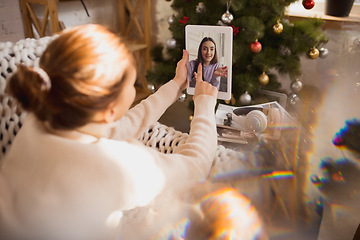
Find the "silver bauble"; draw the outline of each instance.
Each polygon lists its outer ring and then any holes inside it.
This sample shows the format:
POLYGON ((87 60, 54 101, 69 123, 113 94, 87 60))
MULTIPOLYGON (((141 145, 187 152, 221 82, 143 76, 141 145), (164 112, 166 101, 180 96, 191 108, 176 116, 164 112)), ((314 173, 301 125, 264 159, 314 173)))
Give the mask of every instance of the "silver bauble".
POLYGON ((291 54, 291 50, 287 47, 283 45, 282 44, 279 48, 279 54, 282 56, 289 56, 291 54))
POLYGON ((196 12, 199 13, 204 13, 205 11, 205 6, 203 2, 199 2, 197 6, 196 7, 196 12))
POLYGON ((231 22, 234 18, 232 14, 227 10, 222 16, 221 19, 224 23, 230 24, 231 22))
POLYGON ((290 95, 289 93, 288 99, 291 105, 295 105, 298 104, 298 103, 300 100, 298 96, 296 95, 298 94, 292 93, 290 95))
POLYGON ((328 56, 329 52, 327 48, 321 48, 319 51, 319 57, 322 58, 326 58, 328 56))
POLYGON ((251 97, 248 93, 247 90, 245 93, 240 96, 239 100, 242 105, 249 105, 251 102, 251 97))
POLYGON ((173 15, 168 18, 168 23, 171 24, 174 22, 174 16, 173 15))
POLYGON ((293 82, 292 82, 290 87, 293 92, 296 93, 301 91, 302 87, 303 87, 302 82, 301 82, 297 80, 293 82))
POLYGON ((183 94, 176 100, 180 102, 184 102, 186 99, 187 95, 185 93, 181 93, 183 94))
POLYGON ((154 85, 150 83, 149 83, 147 87, 148 87, 148 90, 152 93, 156 92, 154 91, 156 90, 154 85))
POLYGON ((170 38, 166 40, 166 44, 165 42, 167 48, 170 49, 174 49, 176 46, 176 40, 174 38, 170 38))

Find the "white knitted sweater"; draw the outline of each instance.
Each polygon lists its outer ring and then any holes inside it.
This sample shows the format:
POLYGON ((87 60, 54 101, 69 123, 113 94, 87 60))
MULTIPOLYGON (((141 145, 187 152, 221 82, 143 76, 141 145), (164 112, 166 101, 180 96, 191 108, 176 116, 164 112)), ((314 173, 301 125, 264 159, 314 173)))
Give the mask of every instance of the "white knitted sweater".
MULTIPOLYGON (((12 239, 23 238, 62 240, 114 239, 120 232, 122 215, 125 210, 146 206, 153 201, 162 201, 184 192, 206 178, 210 170, 216 150, 216 134, 214 114, 215 98, 203 94, 195 99, 195 111, 189 135, 185 142, 177 147, 172 154, 165 154, 145 146, 137 140, 146 129, 159 118, 169 105, 175 101, 179 93, 179 88, 176 82, 170 81, 151 96, 132 109, 119 121, 109 124, 98 124, 92 123, 72 131, 54 130, 47 123, 39 122, 33 114, 29 114, 14 141, 10 150, 1 161, 0 172, 0 239, 12 239)), ((148 223, 133 221, 131 226, 144 230, 148 223)), ((129 231, 130 225, 125 229, 129 231)))

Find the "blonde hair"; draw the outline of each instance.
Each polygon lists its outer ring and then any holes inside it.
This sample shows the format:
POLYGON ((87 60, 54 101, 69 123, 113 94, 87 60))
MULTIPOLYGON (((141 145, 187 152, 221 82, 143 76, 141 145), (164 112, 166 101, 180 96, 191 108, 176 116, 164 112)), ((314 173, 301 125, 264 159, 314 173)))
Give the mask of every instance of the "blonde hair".
POLYGON ((71 129, 82 126, 90 122, 95 113, 106 109, 119 95, 124 78, 129 74, 129 66, 134 66, 133 57, 123 40, 103 26, 91 24, 74 27, 62 31, 58 37, 49 44, 40 59, 40 67, 48 75, 51 84, 44 88, 44 75, 34 68, 22 65, 18 65, 18 71, 10 80, 8 85, 10 93, 19 101, 25 110, 32 112, 42 121, 48 121, 53 128, 60 129, 71 129))

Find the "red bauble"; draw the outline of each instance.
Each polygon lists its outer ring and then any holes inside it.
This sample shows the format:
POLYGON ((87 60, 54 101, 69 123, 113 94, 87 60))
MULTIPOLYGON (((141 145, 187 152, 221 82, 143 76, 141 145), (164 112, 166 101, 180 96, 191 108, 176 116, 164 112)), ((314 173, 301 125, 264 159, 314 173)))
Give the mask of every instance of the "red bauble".
POLYGON ((313 0, 303 0, 302 3, 305 9, 309 9, 308 10, 313 8, 315 4, 315 1, 313 0))
POLYGON ((261 51, 262 47, 261 43, 257 41, 256 41, 252 43, 251 43, 250 47, 250 51, 254 53, 259 53, 261 51))

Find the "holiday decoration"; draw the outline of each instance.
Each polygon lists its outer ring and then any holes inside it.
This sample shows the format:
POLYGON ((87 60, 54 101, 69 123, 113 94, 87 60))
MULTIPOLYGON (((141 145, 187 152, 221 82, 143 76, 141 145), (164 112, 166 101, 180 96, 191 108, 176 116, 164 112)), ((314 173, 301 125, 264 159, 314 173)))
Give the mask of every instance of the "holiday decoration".
POLYGON ((279 21, 278 19, 277 23, 273 26, 273 29, 276 34, 280 34, 283 30, 283 26, 279 21))
POLYGON ((298 104, 298 103, 300 100, 298 96, 296 95, 298 94, 292 93, 290 94, 289 94, 288 98, 289 102, 291 105, 295 105, 298 104))
POLYGON ((293 82, 292 81, 290 88, 291 86, 291 90, 295 93, 297 93, 301 91, 302 87, 302 83, 298 80, 297 80, 293 82))
POLYGON ((148 87, 148 90, 152 93, 154 93, 156 89, 155 88, 154 84, 149 83, 147 87, 148 87))
POLYGON ((221 16, 221 20, 225 23, 230 24, 234 18, 232 14, 229 11, 230 7, 230 3, 228 1, 227 5, 227 9, 225 13, 221 16))
POLYGON ((183 19, 179 19, 179 22, 182 24, 186 24, 186 23, 189 19, 189 17, 185 16, 184 15, 183 19))
POLYGON ((199 13, 204 13, 205 11, 205 6, 203 2, 199 2, 197 6, 196 7, 196 12, 199 13))
POLYGON ((231 99, 229 100, 225 100, 225 103, 228 104, 235 105, 236 101, 236 100, 233 95, 232 93, 231 95, 231 99))
POLYGON ((322 47, 319 51, 319 57, 322 58, 326 58, 327 57, 329 53, 328 49, 323 47, 323 49, 322 47))
POLYGON ((184 102, 186 99, 187 95, 185 93, 181 93, 183 94, 176 100, 180 102, 184 102))
MULTIPOLYGON (((321 27, 324 21, 318 18, 303 18, 299 20, 288 20, 283 18, 286 14, 285 9, 297 0, 220 0, 202 0, 187 2, 183 0, 171 0, 172 12, 167 15, 174 15, 174 21, 169 25, 169 29, 175 42, 164 43, 164 47, 152 48, 153 66, 147 73, 146 77, 148 82, 156 83, 156 86, 164 84, 167 80, 173 78, 177 63, 182 57, 182 49, 185 49, 185 29, 186 25, 232 26, 233 32, 233 44, 232 53, 225 52, 224 54, 232 54, 232 63, 228 63, 232 69, 232 93, 236 101, 235 105, 241 105, 239 99, 247 90, 255 103, 257 96, 256 92, 259 88, 275 92, 280 90, 281 85, 276 75, 269 72, 278 72, 282 75, 282 79, 298 79, 301 75, 301 56, 305 54, 314 46, 324 47, 327 39, 321 27), (270 80, 266 85, 262 85, 258 79, 264 70, 269 76, 270 80), (280 23, 283 27, 282 33, 278 34, 273 31, 281 30, 280 23)), ((216 43, 218 60, 220 60, 221 37, 216 43)), ((288 81, 289 88, 292 81, 288 81)), ((223 48, 226 52, 227 47, 223 48)))
POLYGON ((188 121, 189 119, 190 123, 193 119, 193 115, 189 115, 188 121))
POLYGON ((259 53, 261 51, 262 47, 261 43, 256 39, 256 41, 252 43, 251 43, 250 47, 250 51, 254 53, 259 53))
POLYGON ((319 50, 317 48, 313 47, 309 52, 308 55, 310 59, 316 59, 319 55, 319 50))
POLYGON ((248 93, 247 91, 239 97, 241 98, 239 99, 241 104, 244 105, 249 105, 251 102, 251 97, 248 93))
POLYGON ((291 54, 291 50, 287 47, 283 45, 282 44, 279 48, 279 54, 282 56, 289 56, 291 54))
POLYGON ((174 22, 174 16, 173 15, 168 18, 168 23, 171 24, 174 22))
POLYGON ((269 79, 268 74, 267 76, 265 72, 263 72, 258 78, 260 84, 263 85, 267 85, 269 81, 269 79))
POLYGON ((232 25, 231 27, 233 28, 233 32, 236 37, 237 32, 238 34, 239 32, 239 27, 236 27, 232 25))
POLYGON ((176 40, 174 38, 170 38, 166 40, 166 47, 169 49, 174 49, 176 46, 176 40))
POLYGON ((315 4, 315 1, 313 0, 303 0, 302 3, 302 4, 304 7, 304 8, 308 10, 313 8, 315 4))
POLYGON ((219 20, 216 25, 221 26, 226 26, 226 24, 225 24, 220 20, 219 20))

